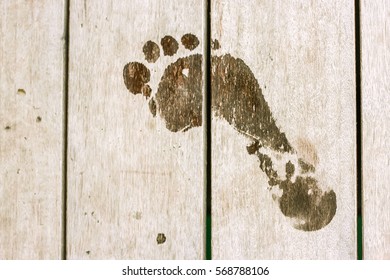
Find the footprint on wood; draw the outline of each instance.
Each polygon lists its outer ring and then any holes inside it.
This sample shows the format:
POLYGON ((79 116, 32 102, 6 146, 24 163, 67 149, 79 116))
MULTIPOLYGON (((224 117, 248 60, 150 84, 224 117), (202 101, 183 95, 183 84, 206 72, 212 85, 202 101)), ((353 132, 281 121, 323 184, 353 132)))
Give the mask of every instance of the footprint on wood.
MULTIPOLYGON (((246 147, 248 154, 257 156, 260 163, 260 168, 267 176, 270 191, 276 187, 281 195, 272 194, 282 213, 291 220, 294 228, 305 231, 313 231, 321 229, 330 223, 336 212, 336 195, 333 190, 325 191, 319 187, 318 182, 314 177, 315 166, 299 157, 285 135, 277 125, 270 108, 262 93, 258 82, 251 70, 242 59, 233 57, 229 53, 224 55, 211 57, 211 88, 213 95, 211 107, 215 115, 227 121, 235 130, 249 138, 252 144, 246 147), (281 177, 274 167, 280 164, 280 160, 285 167, 285 178, 281 177), (296 158, 295 164, 291 162, 290 157, 296 158)), ((175 61, 166 66, 158 86, 157 91, 154 95, 148 83, 150 79, 150 71, 142 62, 130 62, 124 66, 123 75, 125 86, 132 94, 141 94, 147 98, 152 115, 161 117, 165 122, 167 129, 173 132, 183 132, 202 125, 202 54, 196 54, 175 58, 179 45, 178 41, 171 36, 165 36, 160 42, 162 51, 157 43, 148 40, 142 48, 146 62, 155 63, 161 55, 172 57, 175 61)), ((194 34, 185 34, 180 40, 185 49, 191 52, 199 46, 199 39, 194 34)), ((212 40, 213 49, 221 48, 218 40, 212 40)))

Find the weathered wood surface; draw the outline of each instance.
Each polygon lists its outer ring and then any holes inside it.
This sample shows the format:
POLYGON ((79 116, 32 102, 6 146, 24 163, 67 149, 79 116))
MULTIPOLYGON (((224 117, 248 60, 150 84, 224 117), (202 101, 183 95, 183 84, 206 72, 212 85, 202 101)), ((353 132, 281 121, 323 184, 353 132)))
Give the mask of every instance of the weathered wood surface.
POLYGON ((362 143, 363 153, 362 157, 363 177, 363 235, 364 239, 363 252, 365 259, 390 259, 390 183, 390 99, 389 95, 390 87, 390 32, 389 28, 390 22, 390 2, 382 0, 383 1, 361 1, 361 79, 362 101, 362 118, 363 122, 362 137, 362 143))
MULTIPOLYGON (((180 57, 187 57, 192 53, 202 54, 203 14, 202 1, 195 0, 155 1, 112 1, 106 0, 92 3, 87 1, 70 1, 70 57, 68 166, 67 255, 68 259, 129 259, 202 259, 204 255, 204 189, 203 130, 201 126, 202 101, 202 76, 192 84, 199 86, 195 102, 192 93, 184 89, 181 93, 183 97, 170 96, 166 87, 180 87, 182 82, 188 86, 188 78, 200 73, 199 57, 195 60, 188 59, 168 69, 158 94, 156 94, 160 80, 166 68, 180 57), (201 44, 192 51, 183 47, 181 37, 188 33, 196 34, 201 44), (175 42, 167 37, 164 51, 160 41, 167 35, 173 36, 178 41, 178 49, 175 55, 175 42), (197 113, 185 111, 185 106, 199 105, 197 113), (148 98, 149 90, 145 83, 149 79, 146 68, 150 69, 150 85, 152 97, 148 98), (158 44, 149 43, 143 47, 150 40, 158 44), (192 67, 197 67, 195 75, 192 67), (153 117, 154 110, 158 116, 153 117)), ((187 38, 186 45, 196 44, 187 38)))
POLYGON ((212 254, 214 259, 353 259, 356 255, 356 226, 355 107, 354 1, 245 1, 245 6, 238 1, 212 0, 211 11, 211 38, 219 40, 220 48, 212 52, 212 140, 212 254))
POLYGON ((64 74, 63 70, 64 42, 64 1, 51 0, 39 1, 0 1, 1 18, 0 23, 0 192, 0 259, 61 259, 62 209, 62 162, 63 140, 63 84, 64 74))

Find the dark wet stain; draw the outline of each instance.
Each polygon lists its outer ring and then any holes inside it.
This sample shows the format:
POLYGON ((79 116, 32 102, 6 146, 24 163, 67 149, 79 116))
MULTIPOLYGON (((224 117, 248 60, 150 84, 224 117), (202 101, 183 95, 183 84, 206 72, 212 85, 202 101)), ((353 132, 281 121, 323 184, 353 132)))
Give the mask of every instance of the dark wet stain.
POLYGON ((336 199, 336 195, 334 191, 324 192, 317 186, 317 182, 314 178, 297 176, 295 182, 291 182, 289 178, 280 184, 280 188, 284 191, 279 201, 279 205, 281 210, 284 215, 293 219, 293 226, 297 229, 307 231, 313 231, 318 230, 328 225, 334 216, 337 208, 336 199))
POLYGON ((298 162, 301 172, 305 174, 306 173, 312 172, 313 174, 315 171, 315 167, 312 165, 304 161, 304 160, 300 158, 299 157, 298 162))
POLYGON ((166 235, 165 237, 164 233, 158 233, 156 240, 158 245, 165 243, 166 239, 166 235))
MULTIPOLYGON (((282 195, 277 199, 281 212, 287 217, 292 218, 294 227, 300 230, 309 231, 318 230, 329 224, 336 212, 336 194, 332 191, 324 192, 318 185, 317 180, 311 177, 301 176, 310 172, 315 173, 315 169, 313 165, 307 162, 306 157, 315 163, 318 161, 314 146, 303 143, 306 159, 298 158, 298 175, 294 176, 297 171, 296 167, 290 160, 285 165, 286 176, 282 179, 274 167, 273 160, 267 151, 271 150, 280 154, 295 154, 296 150, 291 145, 286 136, 279 128, 257 80, 251 70, 242 59, 233 57, 229 54, 211 57, 211 86, 212 98, 211 107, 216 116, 225 120, 236 130, 253 141, 246 149, 249 155, 256 155, 259 161, 261 170, 267 175, 270 188, 277 187, 282 191, 282 195)), ((173 132, 183 132, 202 125, 202 57, 199 53, 180 58, 166 67, 159 83, 157 92, 149 101, 149 108, 153 116, 159 115, 165 122, 167 129, 173 132)), ((146 85, 150 78, 150 71, 143 65, 133 61, 124 67, 124 79, 126 87, 133 93, 142 93, 147 97, 151 96, 150 87, 146 85)), ((177 41, 170 36, 166 36, 160 41, 165 55, 172 55, 176 53, 178 46, 177 41)), ((182 43, 187 49, 195 40, 195 36, 187 34, 182 37, 182 43)), ((165 243, 165 234, 159 233, 157 237, 157 244, 165 243)), ((212 49, 220 48, 218 40, 212 40, 212 49)))
POLYGON ((149 85, 145 85, 142 89, 142 93, 144 97, 145 96, 147 98, 149 98, 151 95, 151 91, 152 91, 149 85))
POLYGON ((295 166, 290 161, 286 163, 285 167, 286 171, 286 180, 281 180, 276 172, 273 168, 273 164, 271 158, 266 155, 257 152, 257 155, 260 161, 260 167, 263 172, 265 172, 269 180, 269 185, 274 186, 278 185, 283 192, 282 196, 278 199, 280 209, 285 216, 293 219, 293 226, 297 229, 307 231, 313 231, 321 229, 330 223, 336 212, 337 206, 336 199, 336 195, 333 190, 324 193, 318 186, 317 180, 311 177, 296 176, 294 183, 291 179, 295 172, 295 166))
POLYGON ((153 63, 157 61, 160 56, 160 49, 158 45, 155 42, 151 41, 147 41, 143 47, 143 52, 145 55, 145 60, 149 62, 149 63, 153 63))
POLYGON ((271 148, 276 151, 283 152, 292 152, 293 150, 284 133, 281 132, 276 124, 269 107, 263 95, 259 85, 252 72, 242 59, 231 57, 228 53, 227 55, 211 57, 211 89, 213 93, 212 104, 212 109, 221 117, 230 123, 234 128, 240 132, 251 136, 255 139, 259 141, 261 145, 271 148))
POLYGON ((166 122, 166 127, 171 131, 175 132, 199 126, 202 124, 202 70, 202 59, 200 54, 196 54, 190 56, 178 59, 177 61, 166 68, 159 84, 155 100, 158 106, 158 113, 166 122))
POLYGON ((219 41, 216 39, 215 39, 211 41, 211 49, 215 50, 220 49, 221 46, 220 45, 219 41))
POLYGON ((39 115, 38 117, 37 115, 36 122, 38 122, 38 123, 42 121, 42 119, 39 115))
POLYGON ((149 109, 153 116, 154 117, 156 117, 157 110, 156 103, 154 99, 155 98, 151 98, 149 101, 148 106, 149 104, 149 109))
POLYGON ((285 168, 286 170, 286 175, 287 179, 289 179, 293 176, 295 171, 295 167, 294 164, 291 163, 291 161, 288 161, 286 164, 285 168))
POLYGON ((144 86, 144 85, 150 81, 150 72, 148 68, 141 63, 135 62, 131 62, 124 66, 123 73, 124 82, 127 88, 131 93, 136 94, 141 93, 144 86))
POLYGON ((268 155, 258 152, 257 155, 260 161, 260 168, 267 176, 269 180, 268 183, 271 186, 275 186, 279 184, 280 182, 277 171, 273 168, 273 164, 271 159, 268 155))
POLYGON ((260 148, 261 147, 258 140, 257 140, 255 141, 251 144, 252 145, 247 146, 247 150, 248 154, 253 154, 257 152, 260 148))
POLYGON ((17 94, 22 95, 26 95, 26 93, 24 89, 18 89, 17 92, 17 94))
POLYGON ((10 130, 11 128, 11 126, 7 125, 7 127, 6 125, 4 129, 6 130, 10 130))
POLYGON ((179 46, 177 41, 171 36, 167 35, 161 39, 161 45, 163 49, 164 55, 169 56, 175 55, 177 51, 179 46))
POLYGON ((199 39, 194 35, 189 33, 182 36, 181 41, 183 45, 186 49, 193 50, 200 44, 199 39))

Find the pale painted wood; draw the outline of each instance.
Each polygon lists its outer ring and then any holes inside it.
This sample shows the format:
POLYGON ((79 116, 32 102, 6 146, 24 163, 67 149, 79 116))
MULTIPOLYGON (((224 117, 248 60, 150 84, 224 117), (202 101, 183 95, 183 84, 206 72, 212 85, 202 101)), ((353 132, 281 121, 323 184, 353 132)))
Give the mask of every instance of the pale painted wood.
POLYGON ((389 142, 390 136, 390 100, 389 96, 390 86, 390 64, 390 1, 361 1, 361 71, 362 109, 363 123, 362 135, 363 197, 363 236, 364 240, 363 255, 365 259, 390 259, 390 171, 390 146, 389 142))
POLYGON ((0 259, 60 259, 62 242, 62 173, 63 127, 63 84, 64 74, 63 70, 64 48, 64 1, 51 0, 39 1, 15 1, 0 1, 1 16, 0 21, 0 218, 0 259))
POLYGON ((151 88, 154 95, 165 68, 178 58, 194 53, 202 53, 203 33, 203 1, 193 0, 179 0, 171 1, 157 0, 117 1, 106 0, 102 1, 70 1, 70 57, 68 165, 67 258, 72 259, 203 259, 205 223, 204 219, 203 140, 203 127, 197 127, 184 132, 170 132, 158 115, 155 119, 150 112, 146 98, 141 95, 134 95, 126 89, 122 75, 125 64, 135 61, 143 63, 151 70, 151 88), (142 47, 149 40, 156 42, 160 47, 161 57, 154 63, 146 63, 142 47), (172 35, 179 43, 178 54, 172 57, 163 55, 160 42, 165 35, 172 35), (180 39, 185 33, 192 33, 200 39, 201 45, 191 53, 182 46, 180 39))
MULTIPOLYGON (((252 140, 236 130, 222 118, 214 115, 212 122, 212 251, 213 259, 356 259, 356 195, 355 140, 356 136, 355 99, 354 7, 353 1, 277 1, 242 1, 212 0, 211 37, 220 41, 221 49, 212 52, 212 57, 228 54, 241 59, 249 66, 258 82, 280 130, 284 132, 288 140, 299 156, 316 166, 315 177, 322 187, 333 189, 337 197, 337 211, 332 221, 321 230, 308 232, 295 229, 282 214, 267 188, 268 177, 259 169, 259 159, 254 155, 249 155, 246 147, 252 140)), ((285 160, 275 166, 283 177, 285 160)), ((212 91, 213 99, 219 93, 212 91)))

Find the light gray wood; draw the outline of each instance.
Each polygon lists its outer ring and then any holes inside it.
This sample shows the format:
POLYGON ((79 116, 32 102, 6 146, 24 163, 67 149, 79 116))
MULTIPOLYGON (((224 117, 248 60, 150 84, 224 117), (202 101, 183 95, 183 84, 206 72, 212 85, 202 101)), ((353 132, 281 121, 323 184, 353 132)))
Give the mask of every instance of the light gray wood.
MULTIPOLYGON (((155 119, 149 110, 148 101, 142 94, 134 95, 126 88, 123 73, 125 65, 130 62, 141 62, 151 71, 150 85, 153 99, 165 68, 180 57, 186 57, 195 53, 202 54, 203 34, 203 3, 197 0, 183 0, 167 1, 159 0, 113 1, 70 1, 70 56, 68 176, 67 257, 71 259, 202 259, 204 255, 204 230, 203 128, 198 126, 185 131, 173 132, 168 129, 166 123, 169 116, 161 117, 162 104, 157 103, 157 115, 155 119), (175 56, 164 56, 160 41, 165 35, 172 35, 179 43, 179 48, 175 56), (159 45, 160 57, 155 63, 145 61, 143 45, 150 39, 159 45), (181 36, 190 32, 199 38, 201 44, 193 51, 185 49, 181 43, 181 36)), ((125 67, 125 75, 129 77, 139 72, 125 67)), ((196 81, 201 88, 202 79, 196 81)), ((137 86, 129 82, 128 86, 137 86)))
POLYGON ((15 1, 0 1, 1 16, 0 21, 0 259, 61 259, 62 211, 62 171, 63 131, 63 85, 64 73, 63 69, 64 49, 64 1, 51 0, 37 1, 15 1))
POLYGON ((390 84, 389 76, 390 72, 390 32, 389 28, 390 22, 390 1, 361 1, 361 80, 362 102, 362 115, 363 125, 362 133, 363 201, 363 236, 364 240, 363 253, 365 259, 390 259, 390 171, 390 146, 389 142, 390 136, 390 100, 389 96, 390 84))
MULTIPOLYGON (((356 259, 356 157, 355 78, 354 27, 354 1, 283 1, 279 0, 267 1, 254 0, 244 1, 212 0, 211 11, 211 37, 219 41, 221 48, 212 52, 212 99, 217 101, 213 105, 212 138, 212 253, 215 259, 356 259), (305 185, 313 184, 307 177, 315 179, 325 198, 317 201, 314 188, 301 192, 313 204, 306 214, 303 209, 300 214, 307 221, 304 225, 285 216, 299 215, 286 211, 284 216, 279 208, 278 198, 282 202, 284 197, 305 185), (267 168, 266 157, 271 158, 274 171, 278 171, 278 176, 274 178, 277 183, 271 191, 268 182, 272 176, 266 176, 259 166, 261 157, 264 161, 263 170, 267 168), (295 172, 289 192, 284 193, 277 187, 287 182, 286 164, 289 160, 295 166, 295 172), (298 158, 316 168, 315 173, 302 174, 298 158), (252 144, 258 139, 263 145, 256 154, 250 155, 246 147, 252 144), (337 209, 333 218, 331 210, 336 206, 330 202, 328 208, 321 204, 326 199, 332 201, 336 194, 337 209), (290 147, 277 145, 276 141, 286 144, 278 129, 285 134, 290 147), (327 215, 317 220, 315 205, 327 215), (268 126, 261 134, 256 118, 268 126), (266 110, 268 106, 276 123, 272 124, 266 110), (245 106, 252 106, 256 101, 262 103, 246 111, 245 106), (298 176, 305 182, 299 187, 298 176), (268 104, 261 102, 260 93, 268 104), (233 60, 229 55, 243 60, 233 60), (270 137, 265 136, 268 130, 270 137)), ((284 203, 294 211, 302 199, 284 203)))

